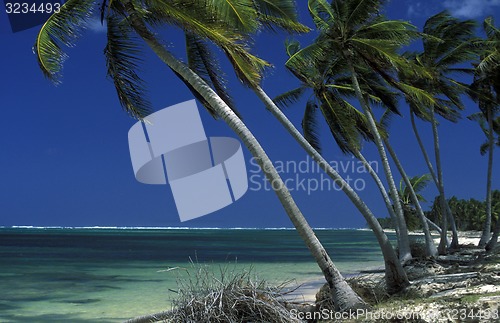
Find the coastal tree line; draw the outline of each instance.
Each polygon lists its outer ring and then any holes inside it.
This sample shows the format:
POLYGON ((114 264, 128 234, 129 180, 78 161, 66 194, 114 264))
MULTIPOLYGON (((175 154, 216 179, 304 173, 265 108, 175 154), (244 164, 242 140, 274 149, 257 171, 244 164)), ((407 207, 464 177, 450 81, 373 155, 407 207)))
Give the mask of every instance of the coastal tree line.
POLYGON ((297 80, 298 87, 272 99, 262 87, 263 73, 271 64, 253 53, 254 37, 258 32, 280 30, 293 34, 305 33, 312 30, 299 21, 295 2, 290 0, 102 0, 68 0, 58 13, 52 15, 40 30, 34 48, 42 72, 53 82, 59 82, 65 57, 64 46, 72 46, 94 10, 98 10, 107 30, 107 43, 104 51, 108 76, 113 81, 121 106, 133 117, 142 120, 153 110, 146 96, 147 86, 137 73, 143 44, 147 45, 187 87, 213 117, 226 122, 252 154, 266 176, 295 228, 321 269, 330 288, 336 309, 341 311, 367 307, 366 303, 347 283, 316 236, 263 148, 241 118, 247 112, 235 110, 236 101, 229 92, 220 60, 228 59, 240 82, 257 96, 262 103, 328 176, 337 183, 363 216, 377 239, 384 258, 387 293, 396 293, 410 284, 403 265, 413 258, 408 233, 410 221, 407 215, 409 208, 424 232, 426 257, 437 257, 459 248, 457 231, 464 225, 456 201, 447 198, 440 152, 439 122, 458 122, 464 108, 462 98, 469 95, 477 104, 477 113, 469 117, 478 123, 485 135, 485 143, 478 149, 489 157, 485 183, 486 192, 484 217, 476 224, 482 227, 481 247, 491 250, 495 247, 500 229, 500 220, 494 221, 492 181, 494 147, 500 144, 499 92, 500 88, 500 32, 491 17, 481 22, 457 19, 445 11, 429 17, 421 31, 406 21, 389 19, 381 14, 385 0, 309 0, 307 6, 318 36, 311 44, 301 44, 293 39, 285 42, 284 49, 289 57, 284 64, 297 80), (334 140, 343 153, 353 156, 365 165, 380 193, 380 197, 396 230, 397 252, 369 206, 322 155, 317 126, 320 117, 325 119, 334 140), (391 122, 399 122, 404 108, 408 111, 423 159, 429 170, 429 179, 440 193, 430 214, 423 210, 418 190, 418 179, 409 176, 391 144, 391 122), (185 55, 179 58, 165 45, 157 28, 165 26, 181 29, 185 35, 184 43, 185 55), (309 95, 301 127, 297 128, 282 111, 283 106, 296 106, 301 95, 309 95), (363 146, 375 146, 384 174, 375 172, 363 154, 363 146), (432 131, 432 149, 428 152, 415 118, 428 122, 432 131), (438 228, 442 236, 437 247, 431 237, 431 228, 438 228), (416 41, 422 43, 422 51, 409 51, 408 46, 416 41), (375 113, 374 109, 383 109, 383 114, 375 113), (396 178, 402 178, 398 189, 396 178))
MULTIPOLYGON (((461 199, 453 196, 446 201, 455 217, 456 225, 458 231, 482 231, 486 218, 486 201, 481 201, 473 198, 467 199, 461 199)), ((421 224, 416 214, 415 208, 409 204, 404 204, 404 208, 405 220, 410 231, 422 230, 421 224)), ((495 224, 498 219, 500 212, 500 190, 492 190, 492 221, 490 227, 490 231, 494 230, 495 224)), ((434 200, 429 210, 424 211, 425 216, 431 221, 438 224, 442 215, 440 208, 439 195, 434 200)), ((378 218, 379 222, 384 229, 395 229, 395 224, 389 216, 385 218, 378 218)))

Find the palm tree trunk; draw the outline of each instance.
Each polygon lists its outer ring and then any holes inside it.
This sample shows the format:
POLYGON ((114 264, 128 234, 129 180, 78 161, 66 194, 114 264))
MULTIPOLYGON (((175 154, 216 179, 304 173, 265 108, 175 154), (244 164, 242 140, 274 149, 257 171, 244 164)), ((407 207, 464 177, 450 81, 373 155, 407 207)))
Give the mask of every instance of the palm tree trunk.
POLYGON ((352 188, 324 158, 309 143, 269 97, 259 86, 253 89, 258 96, 265 104, 268 109, 279 121, 308 154, 316 161, 322 170, 339 185, 342 190, 356 207, 364 217, 375 236, 379 244, 384 258, 385 268, 385 277, 390 295, 409 285, 407 276, 397 257, 393 247, 378 221, 366 204, 361 199, 357 193, 352 188))
MULTIPOLYGON (((362 163, 374 180, 380 191, 386 205, 386 207, 393 222, 395 224, 397 223, 397 220, 395 212, 389 196, 379 176, 373 169, 369 163, 359 150, 356 150, 354 153, 355 157, 362 162, 362 163)), ((400 239, 399 230, 399 226, 395 225, 396 236, 399 244, 400 239)))
POLYGON ((438 225, 433 222, 428 218, 426 216, 426 222, 432 227, 440 234, 442 230, 441 229, 438 225))
POLYGON ((268 156, 250 131, 245 125, 229 107, 200 77, 181 62, 164 47, 147 28, 145 24, 137 14, 132 2, 125 0, 124 4, 127 11, 131 25, 138 34, 163 62, 190 84, 210 105, 238 136, 254 157, 269 181, 273 184, 274 190, 291 221, 320 267, 331 290, 336 309, 342 311, 349 309, 366 308, 366 303, 352 290, 333 263, 329 256, 302 214, 268 156))
MULTIPOLYGON (((438 248, 439 254, 445 254, 448 247, 454 249, 458 247, 458 236, 455 222, 450 208, 445 197, 444 200, 444 207, 440 197, 440 201, 442 212, 442 219, 446 217, 445 222, 446 220, 446 228, 441 227, 441 236, 440 245, 438 248), (447 224, 447 219, 449 219, 451 224, 452 232, 453 236, 451 246, 448 242, 447 233, 448 222, 447 224)), ((414 133, 431 175, 441 197, 442 196, 442 192, 439 180, 433 167, 424 145, 419 134, 418 129, 415 122, 414 113, 410 112, 412 126, 414 133)), ((437 124, 436 129, 434 139, 437 135, 437 124)), ((434 142, 439 144, 439 140, 434 140, 434 142)))
POLYGON ((396 224, 399 228, 400 241, 399 242, 399 258, 402 262, 406 262, 412 258, 409 241, 408 233, 399 196, 390 167, 380 134, 370 108, 369 106, 363 97, 355 69, 350 60, 349 65, 351 73, 351 77, 357 98, 361 105, 369 122, 370 129, 375 139, 375 143, 380 156, 388 184, 398 220, 396 224))
MULTIPOLYGON (((488 110, 489 114, 488 122, 489 132, 488 136, 489 144, 489 157, 488 166, 487 189, 487 198, 486 202, 487 212, 487 218, 489 214, 490 224, 491 226, 492 201, 491 183, 493 162, 494 136, 493 121, 493 117, 491 109, 488 110)), ((494 230, 491 238, 485 247, 486 250, 489 251, 493 250, 496 246, 498 238, 500 231, 500 216, 498 216, 494 230)), ((487 231, 490 231, 489 227, 487 231)), ((485 226, 486 229, 486 223, 485 226)))
POLYGON ((498 238, 500 231, 500 217, 499 217, 496 222, 496 224, 491 238, 487 245, 485 247, 486 251, 491 251, 495 248, 497 244, 498 238))
POLYGON ((494 137, 493 120, 492 109, 487 107, 488 135, 488 164, 487 177, 486 200, 486 217, 480 241, 478 246, 482 248, 486 246, 491 237, 491 230, 492 208, 492 191, 491 193, 492 179, 493 156, 494 148, 494 137))
POLYGON ((438 186, 438 180, 432 164, 430 160, 429 156, 421 138, 415 121, 415 115, 411 110, 410 113, 412 128, 418 143, 421 151, 424 157, 424 159, 426 163, 434 183, 435 183, 436 187, 438 186))
POLYGON ((434 149, 436 162, 437 174, 437 182, 439 193, 440 205, 442 217, 441 218, 441 226, 442 230, 441 237, 438 249, 439 254, 443 255, 447 253, 447 247, 446 243, 447 235, 447 227, 448 229, 447 216, 448 212, 446 206, 446 201, 444 193, 444 188, 442 184, 442 171, 440 172, 440 158, 440 152, 438 135, 437 128, 437 123, 435 119, 434 111, 434 107, 431 105, 431 120, 434 142, 434 149))
POLYGON ((385 145, 397 167, 406 185, 409 190, 411 200, 415 207, 420 220, 421 220, 423 230, 426 244, 426 256, 431 257, 435 257, 437 254, 437 250, 430 232, 428 223, 420 204, 417 196, 414 190, 411 182, 394 150, 390 144, 388 139, 384 140, 385 145))
MULTIPOLYGON (((443 173, 441 161, 441 157, 439 143, 439 138, 437 126, 437 122, 434 111, 434 107, 432 104, 431 109, 431 119, 434 142, 435 157, 436 163, 437 175, 438 183, 438 187, 441 198, 441 206, 443 214, 443 218, 449 220, 450 222, 452 233, 452 241, 449 249, 458 249, 458 235, 456 225, 450 208, 447 202, 445 194, 443 178, 443 173)), ((444 240, 442 234, 443 244, 446 245, 446 235, 444 235, 444 240)), ((442 231, 446 231, 444 227, 442 231)), ((441 253, 444 250, 440 250, 441 253)))

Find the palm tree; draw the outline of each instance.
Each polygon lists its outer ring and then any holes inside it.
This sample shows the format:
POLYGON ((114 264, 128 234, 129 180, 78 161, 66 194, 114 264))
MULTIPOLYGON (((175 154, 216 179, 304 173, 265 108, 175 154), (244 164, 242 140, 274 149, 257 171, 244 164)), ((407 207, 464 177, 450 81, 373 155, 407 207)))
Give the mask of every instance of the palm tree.
MULTIPOLYGON (((114 82, 122 106, 133 116, 142 120, 151 108, 143 96, 145 87, 135 71, 138 63, 137 55, 139 51, 132 37, 137 34, 153 51, 196 95, 213 115, 224 120, 238 136, 256 159, 268 180, 274 183, 275 192, 295 227, 319 265, 332 291, 337 309, 342 310, 366 307, 365 303, 348 285, 333 263, 294 201, 268 156, 250 131, 236 114, 211 86, 216 87, 214 83, 209 84, 165 48, 147 26, 168 23, 180 27, 188 33, 208 39, 223 49, 238 67, 236 71, 241 78, 258 85, 260 78, 260 70, 268 63, 248 53, 244 37, 215 18, 219 8, 211 1, 148 1, 146 9, 144 3, 127 0, 110 2, 106 15, 108 38, 106 53, 108 74, 114 82)), ((35 47, 40 67, 48 78, 57 82, 65 55, 60 46, 72 44, 94 5, 94 0, 69 0, 62 7, 60 12, 51 16, 41 29, 35 47)), ((281 23, 278 19, 259 11, 257 19, 266 23, 271 23, 276 20, 279 27, 281 23)), ((248 9, 244 3, 240 9, 248 9)), ((258 3, 268 3, 264 0, 258 3)))
MULTIPOLYGON (((488 153, 487 183, 486 192, 486 217, 481 238, 479 243, 479 247, 485 247, 488 241, 492 241, 487 248, 491 248, 495 243, 491 237, 492 201, 492 186, 493 152, 495 144, 495 120, 499 110, 500 102, 500 30, 494 26, 493 18, 491 16, 484 21, 483 26, 487 39, 483 42, 485 50, 481 53, 480 62, 476 67, 474 81, 470 87, 470 93, 472 98, 479 103, 480 112, 470 117, 479 123, 487 138, 487 144, 481 146, 481 154, 485 154, 487 149, 488 153)), ((494 240, 498 240, 496 236, 494 240)))
MULTIPOLYGON (((399 186, 399 193, 403 207, 405 211, 405 218, 407 222, 409 227, 416 229, 417 225, 416 220, 409 220, 409 218, 414 217, 413 213, 416 213, 416 206, 417 205, 420 205, 420 202, 426 202, 426 200, 419 192, 425 189, 431 179, 429 174, 425 174, 420 176, 414 176, 409 179, 409 186, 402 178, 399 186), (415 206, 415 204, 413 200, 411 191, 414 191, 417 201, 415 206), (414 225, 410 225, 411 222, 414 225)), ((426 222, 425 220, 421 222, 426 222)))
POLYGON ((404 261, 411 259, 408 234, 396 186, 384 147, 382 137, 376 123, 370 106, 362 91, 359 78, 360 69, 369 68, 377 72, 384 70, 390 74, 395 64, 401 65, 405 61, 396 53, 401 46, 409 42, 414 37, 413 26, 406 22, 387 20, 379 13, 383 0, 335 0, 330 4, 323 0, 309 0, 309 7, 315 23, 321 33, 312 46, 317 48, 322 47, 334 58, 343 60, 347 65, 355 95, 361 106, 368 124, 370 133, 373 138, 380 156, 392 201, 397 215, 400 239, 400 259, 404 261))
MULTIPOLYGON (((331 80, 325 85, 321 79, 322 72, 317 69, 322 65, 308 55, 308 47, 301 51, 297 42, 288 43, 287 50, 290 57, 286 65, 297 77, 303 81, 303 85, 282 95, 275 99, 278 104, 285 105, 296 101, 309 88, 313 89, 315 99, 311 99, 307 104, 303 123, 304 137, 300 133, 276 106, 273 102, 268 103, 270 110, 284 124, 287 129, 306 151, 319 165, 340 187, 362 214, 377 238, 385 260, 386 278, 389 293, 396 292, 408 284, 406 275, 400 264, 388 239, 378 221, 371 211, 350 186, 319 153, 319 139, 314 135, 315 114, 316 110, 320 110, 329 125, 333 136, 343 151, 352 152, 360 159, 364 159, 360 152, 358 133, 360 129, 366 129, 362 132, 365 136, 369 136, 363 114, 350 105, 348 101, 341 98, 342 93, 352 96, 354 91, 349 86, 350 79, 340 77, 337 83, 331 80), (337 112, 336 104, 346 108, 337 112)), ((331 63, 329 69, 342 68, 341 64, 331 63)), ((365 159, 365 164, 372 175, 377 175, 365 159)), ((379 92, 378 96, 385 97, 387 93, 379 92)), ((387 197, 387 203, 392 211, 392 205, 387 197)), ((390 95, 386 100, 390 101, 390 95)), ((380 98, 371 97, 375 100, 380 98)))
MULTIPOLYGON (((459 110, 464 109, 460 100, 460 94, 464 93, 465 88, 452 78, 454 72, 470 72, 470 70, 462 68, 459 65, 473 60, 477 52, 472 43, 474 35, 475 22, 471 20, 460 21, 446 12, 442 12, 429 18, 424 25, 423 49, 422 53, 412 53, 410 56, 418 68, 423 69, 428 77, 422 77, 423 73, 406 75, 401 73, 402 79, 409 84, 424 90, 436 98, 437 104, 426 104, 409 100, 409 104, 412 111, 412 118, 414 113, 418 116, 431 122, 434 141, 434 151, 436 166, 436 173, 433 169, 426 153, 424 153, 431 174, 440 194, 442 214, 448 214, 453 226, 453 219, 446 202, 439 142, 437 113, 449 119, 456 118, 459 110)), ((438 249, 441 254, 446 253, 446 233, 448 225, 446 216, 442 216, 441 240, 438 249)), ((451 248, 456 248, 458 244, 458 236, 454 228, 451 248)), ((423 153, 425 149, 418 136, 419 143, 423 153)), ((414 119, 411 120, 414 126, 414 119)))
MULTIPOLYGON (((396 165, 401 176, 400 187, 399 193, 404 210, 407 210, 410 203, 414 207, 417 215, 420 220, 425 240, 425 252, 427 257, 435 257, 438 253, 428 225, 434 225, 425 215, 420 203, 423 197, 415 192, 424 188, 420 186, 427 178, 422 178, 422 181, 419 181, 419 185, 415 186, 416 177, 410 178, 407 174, 395 151, 390 143, 389 137, 384 137, 384 144, 396 165), (404 191, 402 188, 403 182, 405 184, 404 191)), ((387 128, 392 114, 387 109, 379 121, 380 124, 384 124, 385 128, 387 128)), ((409 218, 405 217, 405 221, 409 218)))
MULTIPOLYGON (((299 42, 293 41, 286 44, 287 51, 289 58, 285 65, 302 82, 301 86, 278 96, 274 100, 276 104, 284 108, 295 102, 306 93, 306 89, 311 89, 313 94, 306 105, 302 126, 305 139, 321 154, 320 142, 317 136, 317 111, 319 110, 326 121, 333 137, 342 152, 351 154, 361 161, 376 183, 383 197, 388 211, 395 224, 397 220, 391 200, 381 180, 361 152, 362 140, 374 140, 370 134, 366 119, 363 114, 350 104, 347 98, 351 98, 354 94, 349 75, 346 72, 345 65, 339 60, 320 60, 315 57, 310 57, 307 50, 301 51, 299 42)), ((373 102, 381 103, 394 109, 397 104, 394 95, 385 88, 373 73, 368 74, 363 77, 363 92, 367 94, 373 102)), ((396 226, 396 235, 398 231, 396 226)))

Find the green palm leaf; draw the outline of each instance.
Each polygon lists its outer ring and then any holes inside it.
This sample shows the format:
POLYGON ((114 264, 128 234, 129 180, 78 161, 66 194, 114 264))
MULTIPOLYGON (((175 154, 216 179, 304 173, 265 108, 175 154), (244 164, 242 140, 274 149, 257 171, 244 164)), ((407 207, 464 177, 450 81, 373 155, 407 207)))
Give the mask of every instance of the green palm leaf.
POLYGON ((329 5, 327 1, 323 0, 308 0, 308 5, 309 11, 318 30, 328 30, 330 26, 333 22, 334 12, 330 5, 329 5))
POLYGON ((108 15, 106 20, 107 22, 107 44, 104 51, 106 59, 107 71, 108 75, 114 83, 120 103, 125 110, 135 118, 142 119, 151 113, 151 104, 146 98, 146 88, 143 81, 138 75, 136 71, 141 60, 138 56, 141 51, 136 39, 131 36, 131 31, 127 25, 119 23, 123 21, 114 15, 108 15))
POLYGON ((283 109, 299 101, 301 97, 305 92, 308 89, 304 86, 303 86, 296 88, 279 95, 273 99, 274 103, 281 109, 283 109))
POLYGON ((304 137, 311 145, 317 151, 321 154, 321 149, 320 142, 318 134, 318 128, 317 113, 318 107, 313 100, 309 100, 306 105, 304 116, 302 121, 302 125, 304 137))
POLYGON ((311 31, 310 29, 298 22, 298 15, 296 10, 295 1, 287 0, 253 0, 259 14, 259 21, 266 27, 271 30, 275 30, 275 26, 289 32, 303 33, 311 31))
POLYGON ((219 19, 232 28, 243 33, 251 33, 256 31, 259 27, 258 13, 252 0, 205 0, 208 6, 217 17, 219 19))
POLYGON ((63 64, 67 56, 60 46, 65 46, 69 47, 73 46, 81 31, 85 26, 88 19, 91 15, 95 4, 95 0, 69 0, 61 6, 60 11, 51 15, 39 31, 34 48, 40 68, 45 76, 53 82, 59 83, 63 64))
MULTIPOLYGON (((188 60, 188 66, 196 73, 205 80, 206 83, 210 85, 223 101, 238 115, 235 105, 230 95, 227 90, 225 75, 221 69, 218 59, 211 51, 207 43, 195 35, 188 33, 186 35, 186 44, 188 60)), ((209 106, 206 106, 207 110, 215 117, 215 112, 213 108, 209 106)))

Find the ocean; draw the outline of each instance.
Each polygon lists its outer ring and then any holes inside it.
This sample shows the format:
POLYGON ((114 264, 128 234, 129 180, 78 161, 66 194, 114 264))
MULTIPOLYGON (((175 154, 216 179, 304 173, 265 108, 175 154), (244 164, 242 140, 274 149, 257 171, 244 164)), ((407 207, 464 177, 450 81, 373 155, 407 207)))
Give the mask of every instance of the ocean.
MULTIPOLYGON (((321 272, 296 232, 289 229, 218 229, 154 228, 41 228, 22 227, 18 228, 0 228, 0 322, 104 322, 119 322, 133 317, 170 309, 172 300, 176 297, 177 281, 193 270, 193 266, 207 266, 216 272, 224 268, 231 270, 251 270, 252 275, 276 285, 291 280, 293 285, 321 279, 321 272)), ((355 274, 362 270, 383 266, 382 256, 372 232, 364 230, 352 230, 316 229, 316 234, 341 272, 346 275, 355 274)))

